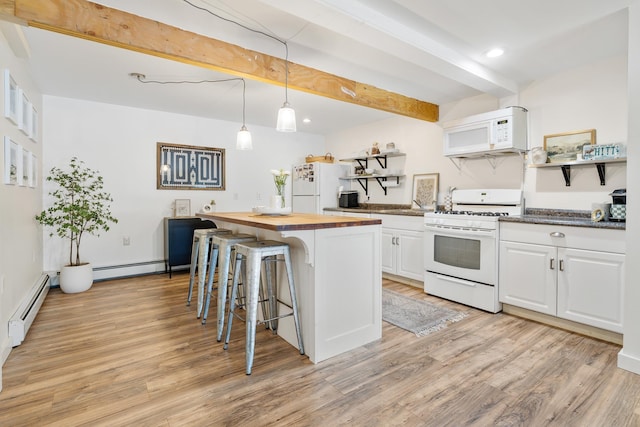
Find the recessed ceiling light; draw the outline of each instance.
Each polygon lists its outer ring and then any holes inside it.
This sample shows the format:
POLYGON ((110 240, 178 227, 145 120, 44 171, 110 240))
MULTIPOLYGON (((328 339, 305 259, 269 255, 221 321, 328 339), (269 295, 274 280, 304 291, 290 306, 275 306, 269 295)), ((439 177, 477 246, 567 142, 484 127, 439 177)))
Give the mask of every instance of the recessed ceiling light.
POLYGON ((498 57, 504 54, 504 50, 501 48, 493 48, 486 53, 486 56, 489 58, 493 58, 498 57))
POLYGON ((309 118, 304 118, 303 121, 303 123, 307 124, 311 122, 311 119, 309 118))

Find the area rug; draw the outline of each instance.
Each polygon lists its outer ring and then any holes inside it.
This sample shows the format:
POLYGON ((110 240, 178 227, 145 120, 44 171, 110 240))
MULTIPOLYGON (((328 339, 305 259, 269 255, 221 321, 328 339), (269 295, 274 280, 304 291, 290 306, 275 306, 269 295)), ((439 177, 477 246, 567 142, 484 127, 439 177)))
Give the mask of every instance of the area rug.
POLYGON ((418 336, 424 336, 446 327, 448 323, 456 322, 466 317, 465 313, 437 306, 426 301, 414 299, 390 290, 383 289, 382 300, 382 316, 383 320, 401 328, 414 333, 418 336))

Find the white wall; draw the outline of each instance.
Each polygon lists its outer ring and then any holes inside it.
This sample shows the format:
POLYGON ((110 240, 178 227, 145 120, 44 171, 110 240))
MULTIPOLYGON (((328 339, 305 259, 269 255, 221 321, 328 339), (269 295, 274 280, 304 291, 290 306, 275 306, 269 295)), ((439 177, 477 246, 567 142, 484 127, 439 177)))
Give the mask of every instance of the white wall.
MULTIPOLYGON (((0 365, 4 363, 11 349, 8 336, 8 321, 42 273, 42 246, 41 235, 34 217, 41 209, 42 187, 40 179, 35 188, 4 184, 4 138, 8 137, 36 155, 38 159, 38 176, 42 176, 40 166, 43 145, 41 141, 33 142, 12 123, 4 117, 4 85, 0 83, 0 97, 2 101, 0 123, 0 133, 2 137, 2 161, 0 165, 0 216, 0 365)), ((42 99, 39 91, 25 71, 22 60, 16 57, 10 48, 4 35, 0 32, 0 58, 1 70, 9 69, 11 74, 42 116, 42 99)), ((11 24, 2 23, 2 31, 11 31, 11 24)), ((43 134, 41 125, 38 134, 43 134)), ((0 390, 2 380, 0 374, 0 390)))
MULTIPOLYGON (((48 113, 45 120, 44 172, 49 171, 52 166, 65 167, 73 155, 85 162, 88 167, 99 170, 104 177, 105 189, 113 196, 112 213, 120 221, 99 237, 88 236, 82 243, 81 258, 91 262, 95 268, 163 260, 163 218, 172 215, 174 199, 190 199, 192 212, 196 213, 204 204, 215 198, 218 211, 245 211, 256 205, 267 204, 270 196, 276 192, 270 169, 290 169, 292 164, 303 161, 307 153, 324 153, 324 139, 319 136, 300 133, 279 133, 273 129, 247 125, 252 134, 254 150, 250 151, 236 151, 235 146, 236 134, 241 124, 210 119, 48 96, 44 96, 44 107, 48 113), (224 148, 226 156, 226 191, 156 190, 156 142, 224 148), (130 246, 123 246, 123 236, 130 236, 130 246)), ((61 248, 57 238, 49 238, 47 233, 45 240, 44 270, 57 270, 67 257, 67 247, 61 248)), ((96 279, 120 274, 112 269, 95 275, 96 279)), ((164 270, 163 263, 152 266, 153 271, 164 270)), ((142 269, 127 270, 128 274, 143 272, 142 269)), ((285 189, 290 195, 290 181, 285 189)))
MULTIPOLYGON (((440 204, 446 191, 451 185, 460 188, 520 188, 524 176, 525 199, 528 207, 590 210, 592 202, 610 202, 609 192, 617 188, 624 188, 626 184, 626 166, 622 164, 606 165, 606 186, 600 186, 596 167, 573 168, 571 186, 566 187, 560 168, 537 169, 525 167, 526 159, 515 156, 497 158, 495 168, 485 159, 472 159, 456 162, 460 169, 449 159, 442 156, 442 122, 515 104, 486 95, 482 95, 458 102, 440 106, 440 123, 431 123, 399 117, 336 133, 327 137, 327 149, 339 158, 348 157, 363 149, 369 149, 374 141, 380 142, 382 147, 392 140, 400 150, 408 153, 406 158, 393 158, 389 160, 391 167, 403 168, 406 176, 401 187, 389 189, 386 197, 376 183, 371 183, 370 203, 411 203, 413 174, 439 172, 440 204)), ((519 94, 517 104, 529 109, 529 147, 543 146, 544 135, 593 128, 597 129, 597 143, 626 142, 627 117, 626 76, 626 57, 615 57, 556 75, 533 83, 519 94)), ((359 190, 361 203, 367 201, 363 191, 356 183, 355 188, 359 190)))

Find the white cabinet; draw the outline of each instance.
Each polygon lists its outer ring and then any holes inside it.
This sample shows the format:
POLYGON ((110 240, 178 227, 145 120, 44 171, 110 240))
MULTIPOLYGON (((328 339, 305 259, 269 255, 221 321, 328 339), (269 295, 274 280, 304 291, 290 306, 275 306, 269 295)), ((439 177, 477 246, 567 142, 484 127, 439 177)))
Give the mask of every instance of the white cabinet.
POLYGON ((500 223, 499 296, 501 302, 616 332, 622 332, 625 249, 624 231, 590 228, 514 223, 500 223))
POLYGON ((499 273, 499 298, 500 302, 506 303, 551 315, 556 315, 556 271, 548 266, 557 259, 555 247, 507 241, 501 241, 499 258, 500 262, 499 273))
POLYGON ((381 241, 382 271, 388 273, 416 280, 423 281, 424 275, 424 243, 423 239, 424 233, 424 222, 423 217, 395 215, 372 215, 372 217, 382 219, 381 241))

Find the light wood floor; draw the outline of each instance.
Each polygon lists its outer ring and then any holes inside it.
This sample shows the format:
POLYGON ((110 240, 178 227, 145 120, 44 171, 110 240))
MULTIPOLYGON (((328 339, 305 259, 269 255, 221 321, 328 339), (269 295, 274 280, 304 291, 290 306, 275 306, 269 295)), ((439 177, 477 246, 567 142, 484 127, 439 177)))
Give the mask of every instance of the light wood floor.
POLYGON ((70 296, 53 289, 23 344, 14 349, 3 367, 4 387, 0 395, 0 426, 90 425, 95 426, 332 426, 348 424, 358 426, 640 426, 640 377, 615 367, 618 346, 503 314, 493 315, 425 295, 418 289, 386 280, 384 286, 403 293, 469 312, 468 318, 423 338, 383 322, 382 340, 315 365, 278 337, 261 328, 257 338, 255 363, 251 377, 244 374, 243 323, 235 322, 229 351, 224 351, 215 338, 214 321, 203 327, 195 318, 194 307, 185 307, 187 274, 174 274, 173 279, 158 275, 96 283, 90 291, 70 296))

